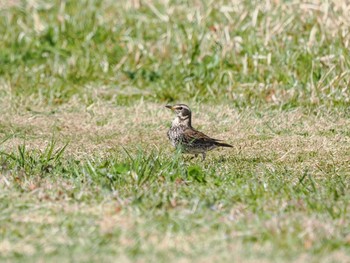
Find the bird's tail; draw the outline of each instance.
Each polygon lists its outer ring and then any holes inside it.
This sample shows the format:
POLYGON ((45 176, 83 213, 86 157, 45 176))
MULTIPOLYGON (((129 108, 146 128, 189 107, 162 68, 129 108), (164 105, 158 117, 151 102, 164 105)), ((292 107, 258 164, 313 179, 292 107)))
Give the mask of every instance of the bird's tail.
POLYGON ((229 144, 225 143, 216 142, 217 147, 218 146, 225 147, 231 147, 232 149, 233 146, 229 144))

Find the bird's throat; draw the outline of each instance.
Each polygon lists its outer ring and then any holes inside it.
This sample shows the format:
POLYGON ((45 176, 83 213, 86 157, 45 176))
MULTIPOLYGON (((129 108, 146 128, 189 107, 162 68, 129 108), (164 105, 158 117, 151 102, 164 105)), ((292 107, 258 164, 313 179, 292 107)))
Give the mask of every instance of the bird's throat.
POLYGON ((191 116, 181 117, 182 116, 178 116, 173 120, 172 125, 173 126, 180 126, 191 127, 191 116))

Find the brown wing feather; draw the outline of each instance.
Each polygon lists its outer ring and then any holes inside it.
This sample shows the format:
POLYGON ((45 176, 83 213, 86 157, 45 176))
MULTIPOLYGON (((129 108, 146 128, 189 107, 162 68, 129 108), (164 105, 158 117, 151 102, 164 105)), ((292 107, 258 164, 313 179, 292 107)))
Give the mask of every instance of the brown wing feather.
POLYGON ((215 142, 215 139, 213 139, 203 133, 193 129, 186 129, 183 134, 184 135, 184 139, 188 142, 200 141, 207 142, 215 142))
POLYGON ((184 131, 184 137, 183 139, 188 143, 203 143, 201 144, 211 143, 219 146, 228 147, 232 147, 231 145, 224 143, 218 142, 222 140, 220 140, 212 138, 199 131, 192 129, 189 128, 184 131))

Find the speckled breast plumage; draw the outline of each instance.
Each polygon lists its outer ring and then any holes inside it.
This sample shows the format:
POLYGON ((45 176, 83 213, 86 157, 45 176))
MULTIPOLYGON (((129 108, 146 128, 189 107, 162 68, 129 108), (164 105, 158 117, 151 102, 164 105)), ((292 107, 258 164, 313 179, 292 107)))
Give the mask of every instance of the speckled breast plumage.
POLYGON ((181 126, 177 126, 173 127, 173 126, 168 130, 167 135, 171 143, 174 147, 178 147, 181 143, 183 140, 183 132, 185 128, 186 127, 181 126))

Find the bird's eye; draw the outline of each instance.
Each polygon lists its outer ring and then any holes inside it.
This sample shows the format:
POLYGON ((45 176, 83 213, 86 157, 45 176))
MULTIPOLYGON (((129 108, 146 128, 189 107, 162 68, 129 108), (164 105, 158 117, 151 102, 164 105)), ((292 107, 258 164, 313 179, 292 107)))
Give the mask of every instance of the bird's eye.
POLYGON ((178 107, 178 110, 182 110, 184 108, 182 107, 178 107))

